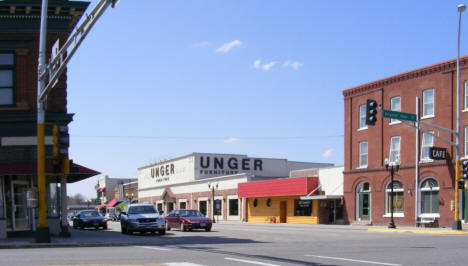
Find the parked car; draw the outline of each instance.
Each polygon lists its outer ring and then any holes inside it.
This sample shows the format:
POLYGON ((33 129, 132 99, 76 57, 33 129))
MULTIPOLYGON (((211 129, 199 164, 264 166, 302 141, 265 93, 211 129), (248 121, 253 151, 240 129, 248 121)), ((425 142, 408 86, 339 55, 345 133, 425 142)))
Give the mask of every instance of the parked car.
POLYGON ((121 224, 121 234, 131 234, 134 232, 150 232, 154 234, 157 230, 160 235, 164 235, 166 231, 165 226, 165 221, 163 217, 158 213, 152 204, 130 204, 121 212, 121 216, 120 220, 121 224))
POLYGON ((165 218, 166 222, 166 230, 168 231, 172 228, 178 228, 182 231, 190 230, 195 229, 205 229, 206 231, 210 231, 212 227, 212 219, 205 217, 202 213, 197 210, 190 210, 182 209, 180 210, 174 210, 169 213, 165 218))
POLYGON ((107 220, 101 215, 100 215, 98 211, 94 210, 83 210, 73 217, 72 218, 73 224, 73 228, 77 229, 78 228, 83 229, 86 227, 94 227, 97 229, 101 227, 104 229, 107 229, 107 220))

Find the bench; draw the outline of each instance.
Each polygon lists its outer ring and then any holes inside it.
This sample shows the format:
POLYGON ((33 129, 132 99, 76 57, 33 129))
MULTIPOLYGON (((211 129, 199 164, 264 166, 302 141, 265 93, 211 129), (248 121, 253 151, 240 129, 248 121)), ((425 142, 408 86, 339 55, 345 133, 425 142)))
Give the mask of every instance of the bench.
POLYGON ((436 221, 435 217, 421 217, 419 221, 418 220, 418 224, 421 226, 424 225, 425 227, 428 226, 432 227, 434 226, 436 221))

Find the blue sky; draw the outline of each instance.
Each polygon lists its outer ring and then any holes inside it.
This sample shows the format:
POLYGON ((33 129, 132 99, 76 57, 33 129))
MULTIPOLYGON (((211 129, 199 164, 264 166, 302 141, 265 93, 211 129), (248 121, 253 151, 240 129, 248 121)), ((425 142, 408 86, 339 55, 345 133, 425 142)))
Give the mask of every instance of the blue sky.
MULTIPOLYGON (((327 162, 343 165, 344 126, 342 90, 358 85, 456 57, 458 21, 457 5, 468 1, 405 1, 231 0, 193 0, 189 1, 149 0, 121 0, 116 9, 108 9, 92 30, 68 65, 68 112, 76 114, 70 126, 71 141, 70 156, 76 162, 114 178, 137 178, 137 168, 157 161, 195 152, 247 154, 252 157, 281 158, 298 161, 327 162)), ((90 198, 95 196, 94 186, 97 182, 97 176, 69 186, 69 195, 81 193, 90 198)), ((463 14, 461 55, 466 55, 468 48, 468 11, 463 14)), ((88 13, 98 1, 92 0, 88 13)))

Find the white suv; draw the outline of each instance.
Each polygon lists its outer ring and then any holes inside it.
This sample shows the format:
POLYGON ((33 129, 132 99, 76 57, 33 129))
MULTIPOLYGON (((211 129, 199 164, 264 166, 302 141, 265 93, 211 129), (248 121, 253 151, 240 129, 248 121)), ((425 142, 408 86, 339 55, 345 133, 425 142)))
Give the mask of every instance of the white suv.
POLYGON ((165 221, 163 217, 157 212, 152 204, 129 204, 121 214, 121 234, 131 234, 134 232, 150 232, 154 234, 157 230, 160 235, 164 235, 166 231, 165 228, 165 221))

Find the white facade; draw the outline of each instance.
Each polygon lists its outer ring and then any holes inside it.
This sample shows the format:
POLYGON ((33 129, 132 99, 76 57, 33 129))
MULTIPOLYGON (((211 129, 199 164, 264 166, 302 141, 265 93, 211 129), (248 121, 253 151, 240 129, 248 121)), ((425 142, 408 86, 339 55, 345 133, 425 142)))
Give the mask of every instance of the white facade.
POLYGON ((202 153, 189 154, 138 168, 138 188, 139 202, 151 202, 167 213, 182 206, 189 208, 202 210, 206 208, 206 215, 210 216, 213 197, 221 206, 219 219, 228 220, 236 220, 243 219, 244 206, 242 200, 237 198, 237 190, 238 184, 255 180, 282 178, 287 178, 290 171, 299 169, 325 167, 331 166, 331 164, 300 162, 290 162, 286 159, 258 158, 252 158, 245 155, 202 153))

